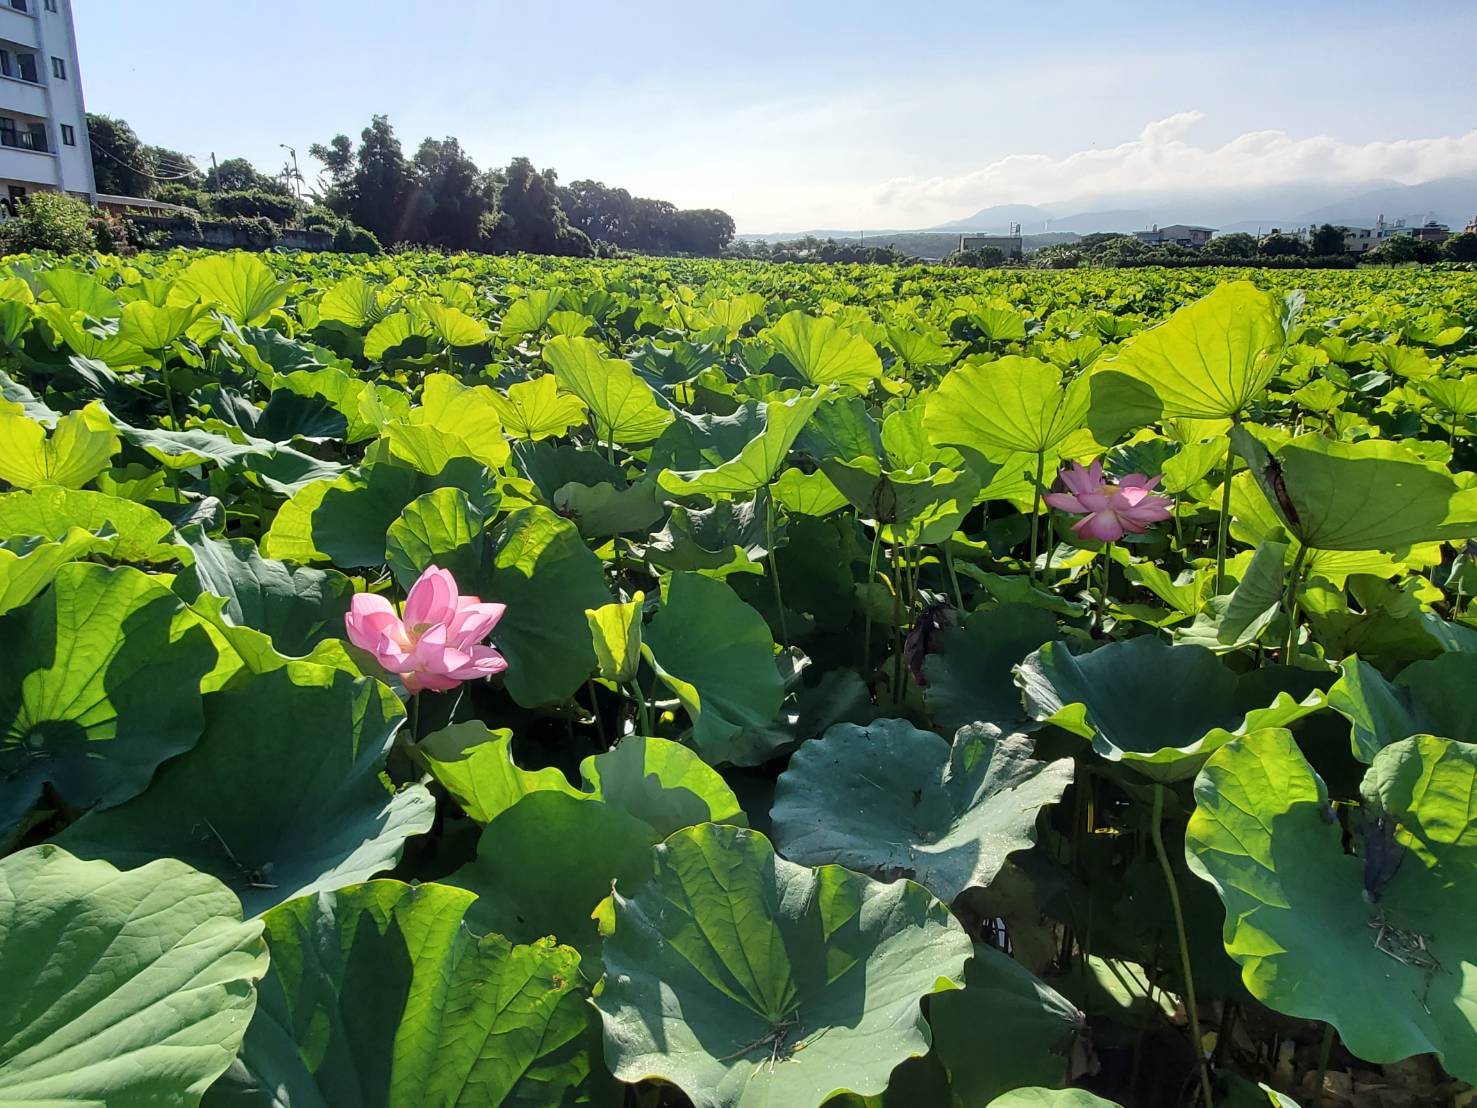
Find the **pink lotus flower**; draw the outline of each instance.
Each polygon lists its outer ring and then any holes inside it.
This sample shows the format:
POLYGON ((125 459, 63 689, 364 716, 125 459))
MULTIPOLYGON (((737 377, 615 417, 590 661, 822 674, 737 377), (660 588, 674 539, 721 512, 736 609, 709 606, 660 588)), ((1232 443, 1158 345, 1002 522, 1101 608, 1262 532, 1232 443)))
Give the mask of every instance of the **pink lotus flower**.
POLYGON ((388 600, 376 594, 360 593, 354 596, 344 622, 350 642, 371 653, 386 670, 401 675, 407 691, 416 693, 424 689, 449 690, 465 681, 502 672, 508 665, 500 652, 483 643, 505 611, 505 604, 481 602, 479 597, 460 595, 452 573, 432 565, 428 567, 409 591, 402 618, 388 600))
POLYGON ((1096 460, 1088 468, 1075 463, 1062 468, 1059 476, 1070 492, 1045 494, 1044 500, 1052 507, 1083 516, 1071 529, 1083 538, 1109 542, 1119 540, 1126 533, 1143 533, 1153 523, 1170 518, 1173 501, 1169 498, 1151 494, 1162 476, 1149 478, 1142 474, 1130 474, 1113 483, 1104 480, 1101 460, 1096 460))

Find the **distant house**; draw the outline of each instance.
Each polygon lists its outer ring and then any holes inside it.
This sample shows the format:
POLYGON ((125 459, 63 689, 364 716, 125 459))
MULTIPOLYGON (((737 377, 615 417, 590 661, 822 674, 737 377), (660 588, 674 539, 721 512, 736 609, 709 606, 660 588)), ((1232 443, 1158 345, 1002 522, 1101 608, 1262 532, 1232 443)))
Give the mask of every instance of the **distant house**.
POLYGON ((1374 228, 1344 228, 1345 253, 1363 254, 1394 237, 1411 237, 1419 241, 1440 244, 1451 236, 1450 228, 1433 221, 1417 226, 1409 226, 1403 218, 1390 223, 1382 215, 1377 218, 1374 228))
POLYGON ((1007 259, 1020 259, 1023 255, 1022 237, 1018 233, 1013 235, 961 235, 959 249, 962 253, 991 248, 999 250, 1007 259))
POLYGON ((1147 245, 1159 245, 1172 244, 1186 247, 1199 248, 1209 242, 1216 229, 1208 227, 1175 224, 1162 227, 1155 225, 1150 230, 1133 232, 1136 238, 1147 245))
POLYGON ((1464 229, 1464 233, 1468 233, 1477 234, 1477 215, 1474 215, 1464 229))

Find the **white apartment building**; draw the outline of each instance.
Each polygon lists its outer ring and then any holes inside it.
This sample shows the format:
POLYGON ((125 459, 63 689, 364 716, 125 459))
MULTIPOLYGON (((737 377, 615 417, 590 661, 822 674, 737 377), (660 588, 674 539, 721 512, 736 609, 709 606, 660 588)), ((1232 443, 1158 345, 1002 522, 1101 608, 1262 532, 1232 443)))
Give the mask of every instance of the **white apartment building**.
POLYGON ((75 36, 69 0, 0 0, 0 200, 8 207, 19 197, 35 191, 63 191, 92 201, 96 195, 75 36))

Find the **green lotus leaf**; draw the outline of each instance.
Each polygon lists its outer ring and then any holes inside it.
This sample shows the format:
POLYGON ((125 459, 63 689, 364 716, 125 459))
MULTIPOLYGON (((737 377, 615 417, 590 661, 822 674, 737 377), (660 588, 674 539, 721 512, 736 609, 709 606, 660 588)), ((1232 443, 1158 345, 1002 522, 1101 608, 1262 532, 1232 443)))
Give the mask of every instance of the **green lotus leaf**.
POLYGON ((711 497, 746 495, 769 482, 783 465, 795 440, 821 400, 819 391, 765 403, 750 400, 728 416, 695 417, 677 424, 688 437, 689 449, 701 459, 701 468, 662 469, 656 477, 662 489, 679 496, 701 495, 711 497))
POLYGON ((509 305, 500 323, 499 334, 506 337, 517 337, 537 333, 552 313, 559 309, 565 300, 564 289, 535 289, 509 305))
POLYGON ((958 469, 936 463, 918 463, 906 468, 886 469, 876 457, 866 456, 848 460, 830 458, 821 462, 821 469, 863 517, 887 525, 889 534, 899 543, 939 543, 950 537, 973 505, 981 487, 974 470, 961 465, 958 469))
POLYGON ((775 845, 788 859, 808 865, 837 864, 886 880, 908 876, 948 904, 967 888, 988 887, 1011 853, 1033 846, 1040 810, 1059 801, 1073 777, 1073 760, 1036 761, 1031 739, 982 726, 963 727, 951 742, 900 720, 880 720, 866 726, 840 724, 799 748, 778 780, 771 815, 775 845))
POLYGON ((413 303, 414 312, 429 324, 432 335, 446 348, 462 348, 480 345, 488 338, 487 328, 480 322, 453 305, 431 299, 421 299, 413 303))
POLYGON ((346 614, 354 591, 353 584, 339 572, 292 566, 261 557, 255 544, 245 539, 219 540, 209 538, 198 525, 190 525, 180 532, 193 556, 193 564, 178 575, 173 590, 196 608, 203 618, 212 618, 197 603, 205 593, 223 599, 218 626, 234 650, 251 664, 253 656, 269 651, 289 659, 311 656, 320 645, 340 643, 346 614))
POLYGON ((1210 294, 1175 312, 1166 322, 1132 337, 1115 357, 1098 364, 1091 378, 1093 408, 1113 403, 1157 401, 1138 425, 1163 417, 1228 418, 1241 412, 1263 391, 1277 371, 1285 342, 1280 299, 1245 280, 1219 285, 1210 294), (1134 391, 1133 385, 1148 386, 1148 398, 1134 391))
POLYGON ((512 732, 507 729, 490 730, 480 722, 471 721, 452 725, 425 737, 416 744, 416 750, 434 777, 475 821, 487 823, 531 792, 557 791, 584 800, 588 796, 574 787, 560 770, 552 767, 531 771, 520 768, 512 758, 512 732))
POLYGON ((623 488, 604 481, 592 487, 572 482, 558 489, 552 499, 553 506, 558 513, 574 522, 582 535, 588 538, 607 538, 622 534, 645 534, 664 514, 660 487, 649 478, 623 488))
POLYGON ((629 602, 617 602, 590 609, 585 612, 597 661, 597 671, 602 678, 621 683, 629 682, 636 677, 641 658, 642 628, 644 594, 637 591, 629 602))
POLYGON ((1343 829, 1330 806, 1326 787, 1285 730, 1263 728, 1217 751, 1195 782, 1196 807, 1186 834, 1187 861, 1192 869, 1216 888, 1226 908, 1224 943, 1251 994, 1275 1012, 1332 1023, 1346 1049, 1367 1062, 1388 1063, 1419 1053, 1436 1053, 1452 1076, 1468 1082, 1477 1077, 1477 987, 1471 967, 1477 963, 1477 938, 1468 923, 1477 909, 1477 829, 1470 806, 1477 789, 1477 745, 1424 736, 1402 740, 1378 752, 1361 786, 1364 804, 1356 820, 1361 858, 1345 853, 1343 829))
POLYGON ((819 517, 828 515, 846 505, 847 499, 821 470, 807 474, 798 469, 785 469, 773 483, 772 489, 774 497, 788 512, 819 517))
POLYGON ((26 604, 50 584, 59 566, 83 557, 108 541, 74 526, 63 532, 54 543, 39 537, 14 538, 0 541, 0 615, 26 604))
POLYGON ((930 1003, 929 1017, 936 1051, 949 1074, 952 1090, 960 1103, 984 1105, 1003 1093, 1024 1087, 1059 1085, 1068 1075, 1071 1050, 1086 1032, 1086 1017, 1074 1005, 1009 956, 991 947, 976 946, 973 959, 965 967, 965 988, 939 994, 930 1003))
POLYGON ((339 1108, 416 1108, 430 1104, 452 1108, 589 1103, 590 1092, 610 1083, 600 1071, 597 1034, 580 985, 578 954, 548 941, 516 946, 500 935, 474 933, 464 921, 473 896, 465 891, 438 884, 413 885, 380 880, 285 902, 264 915, 272 966, 260 989, 260 999, 238 1059, 206 1096, 207 1108, 271 1108, 288 1103, 339 1108))
POLYGON ((482 832, 475 858, 445 879, 446 883, 468 889, 478 895, 468 920, 475 929, 496 932, 520 943, 551 935, 580 951, 598 977, 600 935, 593 915, 616 881, 623 888, 638 886, 651 872, 650 847, 661 839, 652 826, 610 803, 557 790, 540 790, 526 794, 494 816, 482 832))
POLYGON ((154 510, 142 504, 98 492, 46 486, 32 491, 0 495, 0 541, 33 537, 59 543, 74 527, 101 537, 93 551, 118 561, 133 562, 170 562, 179 556, 179 548, 165 541, 172 531, 170 524, 154 510))
POLYGON ((643 652, 661 679, 676 694, 691 719, 694 745, 700 750, 718 746, 744 729, 764 727, 777 716, 784 696, 783 682, 775 665, 775 645, 768 626, 761 615, 742 601, 725 583, 694 573, 673 573, 667 581, 662 604, 644 632, 643 652))
POLYGON ((1379 439, 1346 444, 1313 434, 1284 439, 1238 425, 1231 437, 1278 519, 1304 545, 1321 550, 1393 550, 1419 543, 1477 535, 1477 488, 1463 487, 1444 469, 1425 460, 1401 444, 1379 439))
POLYGON ((700 1108, 779 1104, 792 1108, 814 1108, 841 1091, 875 1096, 885 1089, 894 1066, 928 1051, 931 1034, 918 1006, 922 996, 959 986, 971 949, 967 935, 942 904, 909 880, 885 885, 833 865, 814 870, 779 859, 763 836, 747 829, 705 824, 679 831, 655 849, 655 875, 631 897, 618 885, 614 901, 614 930, 604 941, 605 986, 594 1001, 604 1021, 605 1059, 616 1077, 629 1083, 654 1076, 674 1083, 700 1108))
POLYGON ((882 366, 875 348, 865 339, 829 318, 811 316, 799 311, 790 311, 761 333, 761 337, 782 355, 800 378, 813 385, 840 384, 865 392, 872 381, 882 375, 882 366))
POLYGON ((537 440, 562 436, 585 421, 585 406, 577 396, 559 392, 556 377, 550 373, 510 385, 505 396, 494 395, 492 402, 507 433, 519 439, 537 440))
POLYGON ((202 729, 201 681, 217 658, 208 636, 182 604, 159 580, 127 567, 109 569, 83 562, 60 566, 50 589, 0 619, 0 641, 10 645, 0 652, 0 831, 10 829, 48 789, 64 806, 79 811, 118 804, 143 791, 159 763, 194 746, 202 729))
MULTIPOLYGON (((762 488, 747 501, 720 500, 707 510, 674 505, 663 529, 651 535, 646 550, 648 560, 659 568, 680 571, 697 571, 709 576, 723 578, 733 573, 762 573, 759 563, 769 551, 768 491, 762 488)), ((774 531, 776 544, 784 533, 783 524, 776 524, 774 531)))
POLYGON ((189 306, 157 305, 137 299, 121 306, 118 331, 119 338, 148 351, 162 351, 187 331, 205 310, 201 305, 189 306))
POLYGON ((294 897, 363 880, 396 864, 408 836, 430 830, 435 804, 424 786, 411 785, 392 795, 380 776, 403 710, 384 684, 332 669, 292 663, 212 694, 207 703, 205 732, 191 752, 164 765, 144 794, 115 808, 88 813, 55 839, 78 856, 104 859, 123 867, 135 867, 159 857, 175 857, 219 878, 235 892, 251 915, 294 897))
MULTIPOLYGON (((1279 615, 1285 597, 1287 572, 1286 563, 1292 544, 1264 538, 1258 545, 1231 594, 1208 597, 1189 628, 1175 630, 1175 642, 1199 645, 1220 653, 1241 649, 1257 641, 1279 615)), ((1201 595, 1197 586, 1195 596, 1201 595)))
POLYGON ((488 555, 484 534, 485 518, 462 489, 444 486, 421 495, 407 505, 385 534, 386 561, 399 587, 407 591, 431 564, 449 570, 459 582, 473 582, 484 569, 488 555))
POLYGON ((746 825, 747 819, 732 789, 719 774, 689 748, 664 739, 628 736, 607 752, 585 758, 580 765, 585 792, 649 824, 660 838, 679 829, 699 823, 746 825))
POLYGON ((1327 692, 1327 704, 1350 721, 1353 752, 1361 762, 1372 763, 1381 750, 1413 735, 1430 734, 1477 736, 1477 654, 1449 653, 1410 663, 1390 682, 1374 666, 1356 656, 1341 661, 1342 675, 1327 692))
POLYGON ((987 1108, 1120 1108, 1115 1102, 1103 1099, 1085 1090, 1076 1088, 1058 1089, 1042 1087, 1029 1087, 1009 1091, 988 1102, 987 1108))
POLYGON ((485 600, 503 603, 508 607, 494 633, 495 643, 510 663, 503 679, 510 695, 527 708, 564 700, 593 674, 597 665, 584 612, 610 602, 600 560, 587 548, 573 524, 539 505, 513 511, 491 533, 491 571, 479 579, 480 594, 485 600))
POLYGON ((75 489, 85 485, 110 465, 111 458, 120 448, 120 441, 106 412, 98 401, 83 409, 61 416, 48 436, 47 429, 24 414, 0 414, 0 479, 18 488, 29 489, 42 485, 52 485, 75 489))
POLYGON ((59 267, 39 271, 35 275, 39 293, 43 289, 60 305, 68 311, 80 311, 98 320, 117 319, 123 306, 116 295, 91 274, 83 271, 59 267))
POLYGON ((419 404, 403 418, 389 422, 383 430, 392 456, 429 475, 441 473, 453 459, 470 458, 495 471, 508 461, 510 452, 498 413, 497 396, 489 386, 465 386, 446 373, 430 374, 424 381, 419 404))
POLYGON ((952 369, 929 396, 924 421, 929 439, 937 444, 967 447, 988 455, 1014 451, 1041 453, 1052 449, 1083 424, 1090 402, 1086 377, 1064 386, 1059 368, 1036 359, 1011 355, 989 362, 970 360, 952 369))
POLYGON ((1238 676, 1206 648, 1193 645, 1168 646, 1160 639, 1147 636, 1110 643, 1084 654, 1073 655, 1062 641, 1045 645, 1017 667, 1017 679, 1028 715, 1091 740, 1096 753, 1110 761, 1122 761, 1155 781, 1169 782, 1193 777, 1209 754, 1239 734, 1258 727, 1285 726, 1321 707, 1317 675, 1286 667, 1269 667, 1238 676), (1146 690, 1174 689, 1174 696, 1148 695, 1146 690))
POLYGON ((924 698, 930 717, 943 732, 949 734, 971 723, 990 723, 1007 730, 1029 718, 1022 707, 1020 690, 1015 686, 1013 668, 1031 653, 1058 636, 1057 620, 1047 611, 1024 604, 1005 604, 969 614, 960 626, 943 630, 923 664, 924 698))
POLYGON ((254 325, 264 323, 273 310, 285 302, 288 285, 279 281, 268 266, 256 255, 242 252, 207 255, 194 262, 176 277, 168 302, 172 306, 188 307, 198 301, 221 310, 242 325, 254 325))
POLYGON ((452 725, 421 740, 416 749, 433 775, 473 819, 486 824, 532 792, 558 792, 578 800, 605 802, 650 825, 658 837, 699 822, 745 823, 746 819, 733 793, 722 777, 688 748, 664 739, 627 736, 610 751, 585 758, 581 764, 583 789, 576 789, 558 769, 523 770, 512 758, 512 733, 504 728, 493 732, 478 722, 452 725))
POLYGON ((543 347, 543 359, 549 366, 558 384, 580 399, 593 416, 599 436, 604 441, 618 443, 644 443, 657 438, 673 417, 648 384, 624 360, 607 357, 600 346, 592 340, 584 337, 555 336, 543 347))
POLYGON ((124 874, 104 862, 79 860, 51 845, 40 845, 0 860, 0 1104, 37 1106, 128 1105, 190 1108, 232 1061, 258 1001, 256 983, 268 970, 260 923, 243 921, 237 899, 216 881, 175 860, 162 860, 124 874))
POLYGON ((427 476, 410 467, 380 461, 329 481, 316 482, 298 491, 280 508, 260 546, 265 556, 301 563, 330 560, 342 568, 382 565, 386 559, 386 537, 390 527, 411 502, 424 493, 449 486, 464 490, 479 509, 485 509, 495 502, 489 492, 485 467, 471 458, 454 458, 437 476, 427 476))

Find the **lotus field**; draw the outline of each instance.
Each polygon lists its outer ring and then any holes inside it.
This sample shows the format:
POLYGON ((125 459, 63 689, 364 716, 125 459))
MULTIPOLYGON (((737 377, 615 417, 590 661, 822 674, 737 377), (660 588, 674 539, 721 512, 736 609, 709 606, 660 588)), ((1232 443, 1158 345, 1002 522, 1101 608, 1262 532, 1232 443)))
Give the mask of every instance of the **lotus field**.
POLYGON ((1477 274, 1433 271, 974 271, 641 260, 169 253, 127 259, 14 257, 0 265, 0 1105, 93 1106, 887 1106, 1459 1103, 1477 1064, 1477 274))

